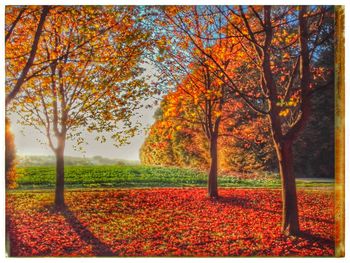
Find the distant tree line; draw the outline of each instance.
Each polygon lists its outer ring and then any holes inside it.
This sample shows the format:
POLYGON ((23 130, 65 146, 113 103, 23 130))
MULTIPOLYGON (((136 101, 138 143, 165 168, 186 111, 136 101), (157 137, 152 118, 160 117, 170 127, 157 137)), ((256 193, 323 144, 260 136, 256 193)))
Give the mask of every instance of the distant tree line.
MULTIPOLYGON (((105 165, 134 165, 139 163, 138 161, 134 161, 126 160, 115 158, 108 158, 101 156, 85 157, 65 156, 64 162, 66 166, 82 166, 105 165)), ((18 156, 17 158, 18 162, 17 166, 20 167, 43 166, 55 166, 56 162, 55 156, 25 155, 23 156, 18 156)))

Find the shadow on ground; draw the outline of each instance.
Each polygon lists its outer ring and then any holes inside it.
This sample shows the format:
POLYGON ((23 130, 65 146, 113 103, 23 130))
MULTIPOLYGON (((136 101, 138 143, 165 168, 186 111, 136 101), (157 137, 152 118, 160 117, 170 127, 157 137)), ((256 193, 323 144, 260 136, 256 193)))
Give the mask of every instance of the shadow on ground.
POLYGON ((113 252, 109 247, 109 246, 102 242, 89 230, 80 222, 71 210, 67 207, 63 207, 60 211, 65 218, 68 223, 70 224, 74 231, 78 234, 80 238, 88 244, 92 246, 92 249, 95 256, 102 256, 106 257, 111 256, 116 256, 113 252))

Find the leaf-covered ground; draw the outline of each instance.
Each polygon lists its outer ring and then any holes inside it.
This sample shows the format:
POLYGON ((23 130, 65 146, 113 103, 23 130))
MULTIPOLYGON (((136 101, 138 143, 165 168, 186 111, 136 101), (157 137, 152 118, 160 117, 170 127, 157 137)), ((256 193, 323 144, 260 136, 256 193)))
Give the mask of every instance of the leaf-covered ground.
POLYGON ((301 229, 304 231, 301 237, 286 237, 280 234, 281 208, 280 191, 271 189, 224 189, 220 191, 221 198, 213 202, 206 197, 206 190, 201 188, 193 188, 169 189, 134 189, 116 190, 66 191, 67 208, 61 212, 54 212, 51 207, 53 200, 53 192, 8 192, 7 197, 7 226, 10 243, 10 255, 15 256, 334 256, 334 208, 333 191, 325 190, 302 190, 298 191, 301 229))

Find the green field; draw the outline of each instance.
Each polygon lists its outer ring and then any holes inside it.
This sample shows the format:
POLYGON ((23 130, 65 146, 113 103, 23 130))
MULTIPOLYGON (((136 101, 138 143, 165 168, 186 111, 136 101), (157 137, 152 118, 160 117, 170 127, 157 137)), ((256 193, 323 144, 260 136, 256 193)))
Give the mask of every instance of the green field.
MULTIPOLYGON (((66 166, 65 171, 65 186, 68 188, 87 188, 108 187, 133 188, 156 187, 206 187, 207 183, 207 177, 206 173, 192 170, 179 168, 153 167, 137 165, 133 166, 128 166, 118 165, 116 166, 66 166)), ((18 168, 17 171, 19 175, 18 182, 18 189, 33 189, 54 188, 55 184, 55 167, 51 166, 49 167, 32 167, 18 168)), ((265 176, 260 179, 243 179, 232 176, 219 176, 218 182, 220 187, 280 187, 280 181, 276 175, 265 176)), ((305 187, 334 186, 332 181, 298 179, 296 184, 300 187, 305 187)))

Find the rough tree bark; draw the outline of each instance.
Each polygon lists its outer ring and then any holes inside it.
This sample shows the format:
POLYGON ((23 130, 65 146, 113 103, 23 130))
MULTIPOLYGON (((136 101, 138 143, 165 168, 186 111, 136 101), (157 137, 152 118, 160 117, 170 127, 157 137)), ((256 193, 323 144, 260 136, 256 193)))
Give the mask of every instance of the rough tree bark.
POLYGON ((276 142, 274 142, 278 159, 279 171, 281 177, 282 183, 282 200, 283 204, 282 225, 282 230, 285 234, 292 235, 297 235, 299 232, 299 226, 297 198, 295 178, 294 173, 293 160, 292 141, 276 142))
POLYGON ((218 188, 217 179, 218 163, 217 144, 218 136, 217 134, 213 134, 210 139, 210 169, 208 177, 208 194, 210 198, 217 198, 218 196, 218 188))
POLYGON ((65 140, 64 136, 60 136, 58 139, 58 144, 57 148, 55 152, 56 160, 56 179, 55 200, 55 207, 59 209, 59 208, 63 208, 65 206, 64 197, 64 158, 65 140))

